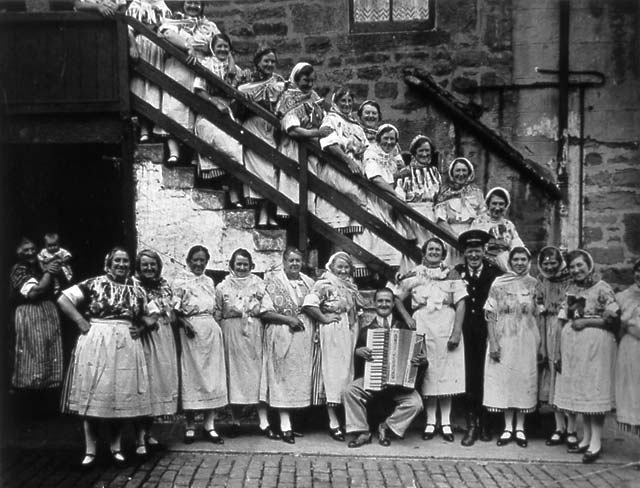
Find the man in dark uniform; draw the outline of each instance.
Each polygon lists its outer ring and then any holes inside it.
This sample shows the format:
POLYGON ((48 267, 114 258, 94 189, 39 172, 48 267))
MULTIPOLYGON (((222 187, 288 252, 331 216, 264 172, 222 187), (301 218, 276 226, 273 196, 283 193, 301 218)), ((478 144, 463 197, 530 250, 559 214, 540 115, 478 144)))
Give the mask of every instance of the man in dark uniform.
POLYGON ((482 441, 491 441, 491 436, 487 422, 487 412, 483 406, 484 372, 488 333, 483 309, 493 282, 502 273, 498 267, 485 260, 485 245, 492 236, 481 230, 475 229, 464 232, 459 236, 458 240, 464 254, 465 262, 454 267, 458 273, 467 284, 467 292, 465 313, 462 330, 465 348, 466 393, 464 401, 467 426, 467 431, 461 442, 463 446, 472 446, 478 438, 482 441))

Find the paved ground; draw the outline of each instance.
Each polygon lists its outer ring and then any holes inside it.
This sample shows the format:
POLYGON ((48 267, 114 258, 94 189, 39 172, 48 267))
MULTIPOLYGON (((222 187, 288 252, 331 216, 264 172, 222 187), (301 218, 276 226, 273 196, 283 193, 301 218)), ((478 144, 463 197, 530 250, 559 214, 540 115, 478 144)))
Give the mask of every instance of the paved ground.
POLYGON ((307 488, 352 487, 423 487, 518 488, 523 487, 640 488, 640 440, 614 430, 610 421, 603 457, 594 465, 582 465, 579 456, 567 454, 563 447, 547 448, 542 439, 531 439, 528 449, 519 448, 514 444, 499 448, 494 443, 478 443, 470 448, 460 447, 458 437, 453 445, 436 438, 427 442, 421 440, 417 431, 385 448, 376 443, 354 450, 332 440, 323 432, 308 433, 293 446, 277 441, 271 441, 248 432, 237 439, 227 439, 223 446, 215 446, 201 440, 187 447, 181 441, 182 425, 169 423, 155 426, 158 436, 167 446, 168 450, 154 455, 143 461, 133 459, 131 434, 125 438, 125 448, 131 461, 127 467, 118 470, 109 463, 106 446, 101 446, 98 465, 87 473, 76 468, 82 453, 82 438, 78 423, 75 418, 60 418, 44 423, 33 423, 27 428, 10 434, 3 450, 0 471, 0 487, 206 487, 303 487, 307 488))

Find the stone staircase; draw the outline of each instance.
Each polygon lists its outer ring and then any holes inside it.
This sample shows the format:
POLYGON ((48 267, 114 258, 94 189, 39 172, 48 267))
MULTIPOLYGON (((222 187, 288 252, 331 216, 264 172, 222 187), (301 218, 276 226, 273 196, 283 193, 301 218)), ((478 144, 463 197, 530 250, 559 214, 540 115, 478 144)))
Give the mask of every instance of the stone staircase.
POLYGON ((227 198, 226 191, 207 188, 197 180, 195 166, 177 166, 169 167, 164 164, 164 144, 139 144, 136 148, 134 173, 136 190, 135 201, 137 244, 138 249, 150 248, 160 253, 164 264, 163 274, 170 282, 188 273, 185 262, 186 253, 191 246, 201 244, 209 249, 211 256, 208 268, 215 272, 228 271, 228 260, 234 250, 240 247, 246 248, 254 256, 255 272, 261 273, 281 263, 281 255, 287 244, 287 231, 283 229, 264 230, 256 228, 254 209, 230 209, 226 207, 227 198))

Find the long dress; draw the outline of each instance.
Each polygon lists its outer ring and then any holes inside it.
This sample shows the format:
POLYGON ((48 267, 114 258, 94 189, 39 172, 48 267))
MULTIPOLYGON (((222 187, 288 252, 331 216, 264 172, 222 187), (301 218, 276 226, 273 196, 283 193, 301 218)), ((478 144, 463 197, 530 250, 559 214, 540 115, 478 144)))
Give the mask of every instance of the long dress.
POLYGON ((287 324, 268 323, 264 337, 263 368, 260 399, 275 408, 300 408, 308 406, 311 400, 311 365, 313 334, 313 324, 307 315, 302 313, 301 309, 304 299, 313 286, 313 280, 302 273, 298 280, 290 280, 283 271, 269 273, 265 278, 266 291, 272 300, 275 312, 283 315, 297 317, 304 323, 304 330, 292 332, 287 324))
POLYGON ((152 415, 156 416, 176 414, 178 406, 178 391, 179 385, 176 346, 170 318, 172 309, 174 305, 173 291, 164 279, 151 282, 143 282, 142 286, 146 290, 149 313, 155 313, 159 316, 155 327, 147 329, 141 338, 149 377, 149 392, 152 415))
POLYGON ((224 342, 221 329, 214 317, 215 307, 215 287, 212 279, 203 274, 175 284, 174 293, 177 300, 176 309, 193 328, 196 336, 188 338, 183 328, 179 329, 182 351, 180 359, 182 380, 181 391, 183 409, 189 410, 215 409, 228 404, 228 392, 226 375, 224 342))
MULTIPOLYGON (((204 53, 201 49, 208 51, 208 47, 213 35, 220 33, 217 25, 205 17, 193 18, 188 17, 181 19, 166 19, 158 29, 159 36, 167 36, 170 32, 180 37, 188 47, 200 47, 194 51, 198 61, 204 64, 210 56, 204 53)), ((194 129, 195 114, 184 104, 167 92, 162 91, 161 112, 190 131, 194 129)), ((194 84, 195 74, 192 69, 173 57, 168 57, 164 64, 164 73, 187 89, 191 91, 194 84)), ((164 134, 163 130, 156 128, 155 132, 164 134)))
POLYGON ((229 395, 229 403, 241 405, 257 404, 260 400, 263 360, 263 325, 260 315, 274 311, 274 307, 263 280, 253 274, 240 278, 231 273, 216 287, 216 316, 221 318, 220 322, 224 339, 229 395))
POLYGON ((490 349, 488 347, 485 362, 484 394, 483 403, 489 411, 502 411, 508 409, 515 409, 522 412, 530 412, 535 409, 537 402, 538 375, 537 368, 537 355, 540 343, 540 335, 536 318, 537 309, 534 296, 536 283, 536 279, 527 274, 520 276, 511 273, 497 278, 492 286, 483 310, 495 316, 494 332, 500 349, 500 361, 496 362, 489 357, 490 349))
POLYGON ((620 342, 618 351, 616 368, 615 381, 616 414, 618 423, 621 429, 640 435, 640 288, 637 283, 626 290, 616 295, 616 300, 620 307, 621 313, 621 321, 626 331, 620 342))
MULTIPOLYGON (((567 299, 565 299, 558 315, 560 321, 565 321, 561 335, 561 374, 557 374, 554 398, 555 405, 562 410, 575 413, 592 414, 603 414, 612 410, 614 395, 614 376, 616 357, 616 340, 614 334, 602 329, 589 327, 578 331, 573 330, 567 299)), ((575 311, 582 317, 602 318, 606 310, 615 314, 618 308, 612 288, 605 282, 601 280, 585 288, 572 282, 567 289, 566 296, 574 295, 579 303, 584 298, 584 308, 575 311)))
POLYGON ((10 276, 11 294, 17 305, 13 314, 13 325, 15 336, 11 385, 16 388, 35 389, 48 389, 60 386, 63 374, 63 363, 62 340, 59 315, 53 300, 53 286, 43 295, 35 299, 29 299, 27 295, 32 288, 37 286, 42 275, 37 263, 20 262, 13 266, 10 276))
POLYGON ((416 332, 425 336, 426 351, 429 362, 421 389, 423 397, 448 397, 465 393, 465 352, 463 338, 455 350, 449 351, 447 345, 455 323, 456 305, 467 296, 466 285, 455 270, 444 267, 431 268, 421 265, 414 269, 412 275, 401 282, 399 288, 411 296, 413 318, 416 322, 416 332))
MULTIPOLYGON (((196 117, 194 133, 199 137, 240 165, 243 165, 243 154, 242 145, 199 113, 196 117)), ((232 69, 228 60, 220 61, 214 55, 201 60, 201 64, 215 75, 234 87, 245 80, 248 73, 236 66, 232 69)), ((229 108, 228 115, 231 120, 237 121, 230 108, 230 100, 214 86, 201 77, 196 76, 193 85, 193 90, 203 90, 229 108)), ((198 176, 203 179, 212 179, 224 175, 225 171, 209 158, 198 154, 197 159, 198 176)))
MULTIPOLYGON (((357 162, 361 161, 362 156, 368 141, 362 128, 355 119, 343 115, 335 106, 323 119, 321 126, 332 130, 331 134, 326 137, 320 139, 320 145, 323 150, 330 146, 337 144, 343 151, 357 162)), ((319 197, 316 200, 316 213, 319 218, 337 230, 346 234, 354 234, 362 232, 362 226, 356 221, 336 208, 326 200, 319 197)), ((328 164, 318 163, 318 177, 339 192, 355 201, 359 205, 364 208, 366 204, 364 193, 360 187, 343 176, 335 170, 328 164)))
POLYGON ((488 259, 492 261, 503 271, 508 271, 508 259, 509 251, 516 247, 524 247, 524 243, 519 236, 514 224, 509 220, 505 218, 493 219, 488 211, 477 217, 470 226, 475 229, 480 229, 490 234, 491 238, 487 244, 486 249, 486 255, 488 259))
POLYGON ((90 324, 89 332, 79 335, 73 360, 68 402, 68 410, 83 416, 103 418, 126 418, 151 415, 148 372, 141 340, 131 338, 129 327, 147 311, 146 294, 138 282, 128 278, 125 283, 116 282, 108 274, 88 279, 61 292, 77 307, 81 306, 90 324))
MULTIPOLYGON (((297 141, 288 135, 289 131, 298 127, 306 129, 318 129, 325 114, 317 102, 323 101, 313 89, 308 93, 304 93, 296 88, 289 88, 283 92, 278 104, 277 114, 282 117, 281 124, 282 132, 278 146, 278 150, 284 155, 295 161, 299 161, 299 145, 297 141)), ((296 179, 280 171, 278 177, 278 190, 295 203, 299 203, 299 185, 296 179)), ((313 174, 317 174, 317 158, 312 155, 307 155, 308 171, 313 174)), ((312 192, 308 192, 308 201, 307 205, 310 212, 315 213, 315 196, 312 192)), ((289 216, 283 209, 278 208, 278 216, 289 216)))
MULTIPOLYGON (((363 160, 365 176, 369 179, 380 178, 386 183, 393 186, 398 169, 404 164, 400 156, 393 153, 385 153, 379 145, 376 143, 369 146, 364 153, 363 160)), ((379 219, 385 224, 398 232, 407 239, 415 239, 410 223, 406 218, 400 215, 395 215, 390 205, 373 194, 366 194, 366 207, 368 212, 379 219)), ((399 266, 403 254, 367 228, 361 234, 354 236, 354 242, 391 266, 399 266)), ((362 263, 356 262, 355 276, 362 276, 368 273, 367 269, 362 263)))
MULTIPOLYGON (((267 77, 258 72, 253 72, 251 81, 239 86, 238 90, 246 95, 253 101, 261 105, 268 110, 273 111, 278 100, 284 88, 284 80, 277 73, 267 77)), ((277 173, 276 168, 270 161, 266 160, 259 154, 244 146, 243 157, 245 166, 247 170, 259 177, 262 181, 275 188, 277 187, 277 173)), ((275 134, 276 128, 260 116, 252 114, 243 122, 243 127, 274 148, 277 146, 275 134)), ((245 199, 248 204, 254 204, 264 199, 262 195, 246 184, 245 191, 245 199)))
POLYGON ((565 298, 566 291, 570 282, 570 276, 565 267, 553 276, 546 276, 541 270, 535 290, 536 303, 544 309, 538 316, 538 320, 541 337, 543 344, 543 350, 547 358, 547 363, 539 377, 539 391, 538 396, 540 401, 553 405, 554 399, 556 377, 555 362, 562 328, 558 318, 558 313, 565 298))
POLYGON ((324 313, 335 313, 340 315, 340 320, 329 324, 316 324, 318 354, 314 356, 320 360, 320 368, 315 370, 318 374, 313 381, 312 402, 319 405, 324 398, 329 405, 336 405, 342 403, 343 392, 353 378, 353 354, 359 330, 359 326, 357 318, 357 307, 362 305, 361 298, 353 283, 343 281, 330 271, 326 271, 323 277, 314 284, 310 292, 304 299, 303 306, 310 306, 317 307, 324 313))

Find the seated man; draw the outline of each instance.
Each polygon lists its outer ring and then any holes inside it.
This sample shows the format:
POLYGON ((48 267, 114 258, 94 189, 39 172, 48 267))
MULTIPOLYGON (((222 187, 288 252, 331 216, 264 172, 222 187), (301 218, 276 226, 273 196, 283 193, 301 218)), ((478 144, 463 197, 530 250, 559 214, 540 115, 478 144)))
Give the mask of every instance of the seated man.
MULTIPOLYGON (((390 416, 378 426, 379 443, 384 446, 389 446, 392 434, 401 438, 413 420, 422 410, 422 399, 417 391, 399 387, 389 387, 379 391, 368 391, 364 389, 364 361, 373 361, 371 349, 366 347, 367 331, 372 328, 408 328, 404 323, 394 322, 391 315, 394 302, 393 292, 387 288, 383 288, 376 291, 374 299, 376 310, 376 316, 369 326, 362 329, 359 334, 356 345, 355 354, 355 379, 347 388, 344 394, 344 401, 346 428, 347 433, 352 433, 356 435, 347 445, 352 448, 359 447, 371 442, 372 436, 367 420, 367 407, 371 401, 391 401, 394 405, 394 409, 390 416)), ((427 364, 426 354, 423 350, 420 355, 413 358, 413 363, 420 366, 427 364)))

